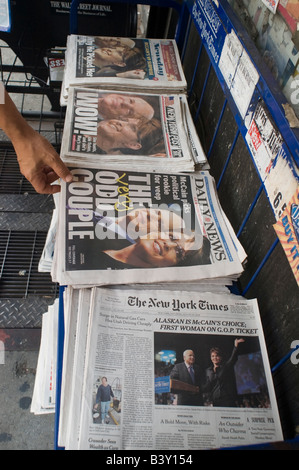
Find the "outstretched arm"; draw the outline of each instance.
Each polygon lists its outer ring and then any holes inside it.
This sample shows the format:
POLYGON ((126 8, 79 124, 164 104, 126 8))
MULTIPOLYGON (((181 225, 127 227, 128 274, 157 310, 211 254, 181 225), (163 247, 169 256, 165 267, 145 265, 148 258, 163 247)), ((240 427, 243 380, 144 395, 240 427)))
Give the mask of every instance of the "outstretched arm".
POLYGON ((245 340, 241 338, 238 339, 237 337, 234 342, 234 347, 237 348, 239 344, 245 342, 245 340))
MULTIPOLYGON (((72 179, 72 175, 57 153, 54 148, 47 139, 42 136, 29 125, 17 109, 6 90, 4 88, 4 103, 0 105, 0 127, 10 140, 15 150, 21 172, 32 185, 38 193, 45 194, 53 194, 60 191, 60 186, 51 184, 60 178, 69 183, 72 179)), ((5 86, 0 82, 0 88, 5 86)))

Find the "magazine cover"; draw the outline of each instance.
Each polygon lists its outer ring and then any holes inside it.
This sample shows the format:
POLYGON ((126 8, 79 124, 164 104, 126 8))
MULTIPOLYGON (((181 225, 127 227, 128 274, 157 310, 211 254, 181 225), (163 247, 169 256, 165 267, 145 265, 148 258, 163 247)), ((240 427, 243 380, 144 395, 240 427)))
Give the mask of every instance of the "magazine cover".
POLYGON ((59 220, 52 273, 53 279, 64 285, 82 286, 90 285, 169 282, 184 282, 215 278, 236 279, 243 270, 237 251, 222 215, 215 189, 214 179, 205 171, 192 174, 172 174, 148 172, 135 172, 130 170, 81 167, 71 168, 74 178, 73 183, 63 183, 60 195, 59 220))
POLYGON ((124 162, 136 168, 144 168, 148 169, 157 168, 175 171, 193 171, 196 164, 202 166, 207 165, 207 161, 195 129, 185 95, 158 95, 142 93, 120 92, 95 89, 75 88, 71 90, 65 120, 61 151, 62 158, 66 160, 97 163, 109 160, 109 163, 118 165, 124 162))
POLYGON ((298 261, 299 253, 299 190, 298 187, 295 193, 289 202, 278 221, 274 224, 274 228, 282 246, 287 257, 289 263, 298 285, 299 287, 299 259, 298 261))
POLYGON ((156 39, 111 37, 70 35, 67 40, 66 64, 61 96, 61 104, 66 104, 70 85, 89 86, 98 86, 116 89, 133 89, 137 88, 151 90, 170 90, 182 93, 186 91, 186 83, 176 43, 174 39, 156 39))

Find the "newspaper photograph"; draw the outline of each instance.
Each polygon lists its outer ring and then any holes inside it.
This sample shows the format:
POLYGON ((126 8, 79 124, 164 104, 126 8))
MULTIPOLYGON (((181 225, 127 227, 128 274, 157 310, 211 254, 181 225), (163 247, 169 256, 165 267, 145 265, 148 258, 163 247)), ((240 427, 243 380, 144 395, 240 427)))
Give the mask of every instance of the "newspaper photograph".
POLYGON ((69 35, 67 39, 66 62, 61 97, 61 105, 66 104, 70 85, 80 86, 97 86, 116 89, 143 89, 161 91, 169 90, 182 93, 186 92, 186 83, 176 42, 172 39, 152 39, 73 35, 69 35))
POLYGON ((61 151, 62 158, 83 161, 100 162, 104 160, 119 165, 122 161, 138 168, 148 167, 172 168, 176 171, 193 171, 195 163, 205 165, 207 161, 195 129, 185 95, 152 95, 144 93, 120 92, 95 89, 83 89, 75 88, 70 91, 70 95, 66 113, 61 151))
POLYGON ((61 183, 59 215, 52 273, 53 280, 61 284, 82 287, 91 285, 173 282, 182 282, 217 279, 222 279, 224 284, 229 280, 238 278, 243 270, 236 246, 223 217, 216 193, 215 182, 209 173, 204 171, 190 174, 175 174, 127 171, 74 166, 69 168, 73 175, 73 183, 61 183))
MULTIPOLYGON (((65 448, 89 450, 167 449, 212 449, 264 443, 282 440, 282 432, 258 307, 256 299, 248 300, 236 295, 173 291, 110 289, 97 287, 91 289, 90 301, 86 300, 85 311, 89 313, 85 328, 85 341, 74 346, 84 360, 84 375, 82 379, 82 359, 77 375, 74 363, 74 375, 76 387, 76 396, 82 397, 76 407, 80 412, 74 436, 65 448)), ((63 365, 68 371, 68 363, 63 365)))

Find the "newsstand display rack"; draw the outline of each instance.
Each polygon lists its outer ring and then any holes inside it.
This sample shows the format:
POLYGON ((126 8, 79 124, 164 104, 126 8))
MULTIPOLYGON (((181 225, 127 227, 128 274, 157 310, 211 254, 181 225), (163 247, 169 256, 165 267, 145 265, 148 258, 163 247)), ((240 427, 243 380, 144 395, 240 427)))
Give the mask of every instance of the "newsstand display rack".
MULTIPOLYGON (((211 172, 216 180, 220 200, 240 240, 251 257, 245 272, 236 286, 235 292, 249 298, 257 297, 260 305, 262 322, 286 441, 297 442, 296 428, 299 418, 298 399, 298 370, 290 358, 295 355, 298 346, 291 346, 296 338, 296 330, 298 310, 298 288, 282 248, 273 228, 269 229, 281 215, 285 206, 288 186, 295 182, 298 188, 299 128, 292 125, 286 111, 286 99, 243 26, 227 1, 160 1, 131 1, 132 4, 142 4, 167 8, 175 12, 176 22, 175 35, 188 84, 188 97, 195 124, 204 146, 211 168, 211 172), (283 173, 276 189, 272 191, 255 160, 252 148, 248 143, 248 115, 262 105, 281 143, 280 156, 287 168, 288 180, 283 173), (238 60, 228 76, 225 69, 228 64, 231 40, 242 49, 238 60), (242 69, 247 82, 240 93, 237 74, 242 69), (243 166, 242 172, 235 159, 238 153, 243 166), (252 186, 249 192, 244 191, 244 184, 252 186), (227 139, 228 129, 231 125, 233 130, 227 139), (236 200, 235 194, 240 194, 241 203, 236 200), (213 103, 213 95, 217 98, 218 106, 213 103), (235 73, 234 87, 232 78, 235 73), (274 283, 276 292, 272 292, 274 283), (246 63, 241 60, 246 56, 246 63)), ((77 10, 80 0, 72 0, 69 31, 77 33, 77 10)), ((58 363, 62 364, 64 324, 62 315, 60 319, 60 330, 61 340, 58 352, 58 363)), ((244 447, 274 449, 269 445, 244 447)), ((59 415, 59 385, 57 402, 59 415)))
MULTIPOLYGON (((298 337, 298 286, 288 261, 273 226, 283 212, 293 186, 298 186, 299 164, 299 126, 293 124, 288 113, 290 106, 242 23, 227 0, 137 1, 104 0, 95 3, 109 3, 141 5, 164 9, 172 13, 166 17, 175 25, 175 35, 188 84, 188 98, 191 111, 214 177, 216 181, 220 202, 248 256, 248 262, 240 279, 234 287, 234 291, 246 297, 258 299, 275 389, 285 438, 287 442, 298 442, 299 409, 298 400, 298 372, 297 363, 291 360, 297 348, 293 346, 298 337), (279 161, 281 168, 280 178, 271 184, 257 163, 248 123, 257 109, 261 108, 270 123, 273 133, 280 142, 279 161), (237 58, 231 51, 237 45, 237 58)), ((63 301, 64 286, 60 286, 59 344, 58 349, 55 448, 58 449, 58 429, 64 334, 63 301)), ((79 33, 77 11, 81 0, 73 0, 71 4, 69 31, 74 34, 79 33)))

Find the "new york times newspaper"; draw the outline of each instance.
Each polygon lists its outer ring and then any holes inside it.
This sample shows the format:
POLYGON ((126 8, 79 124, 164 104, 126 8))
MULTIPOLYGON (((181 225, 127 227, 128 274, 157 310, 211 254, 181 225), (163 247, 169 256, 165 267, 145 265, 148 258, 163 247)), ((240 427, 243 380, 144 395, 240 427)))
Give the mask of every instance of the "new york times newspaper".
POLYGON ((64 285, 83 286, 111 284, 151 283, 166 282, 183 282, 219 279, 226 285, 240 276, 243 270, 236 246, 226 223, 216 194, 214 179, 205 171, 190 174, 149 172, 137 172, 125 169, 82 167, 75 165, 70 168, 73 175, 73 183, 62 183, 59 204, 59 220, 52 273, 53 279, 64 285))
POLYGON ((64 363, 64 369, 69 372, 63 378, 73 385, 64 387, 64 403, 74 403, 76 414, 71 407, 62 408, 61 428, 67 430, 70 423, 69 432, 60 433, 60 443, 68 449, 113 450, 126 449, 208 449, 258 444, 282 440, 282 432, 257 302, 231 294, 218 294, 178 291, 92 288, 82 291, 84 301, 78 311, 70 305, 72 322, 77 322, 78 330, 69 344, 70 350, 64 357, 76 357, 74 364, 64 363), (193 378, 186 367, 190 365, 193 369, 193 378))

